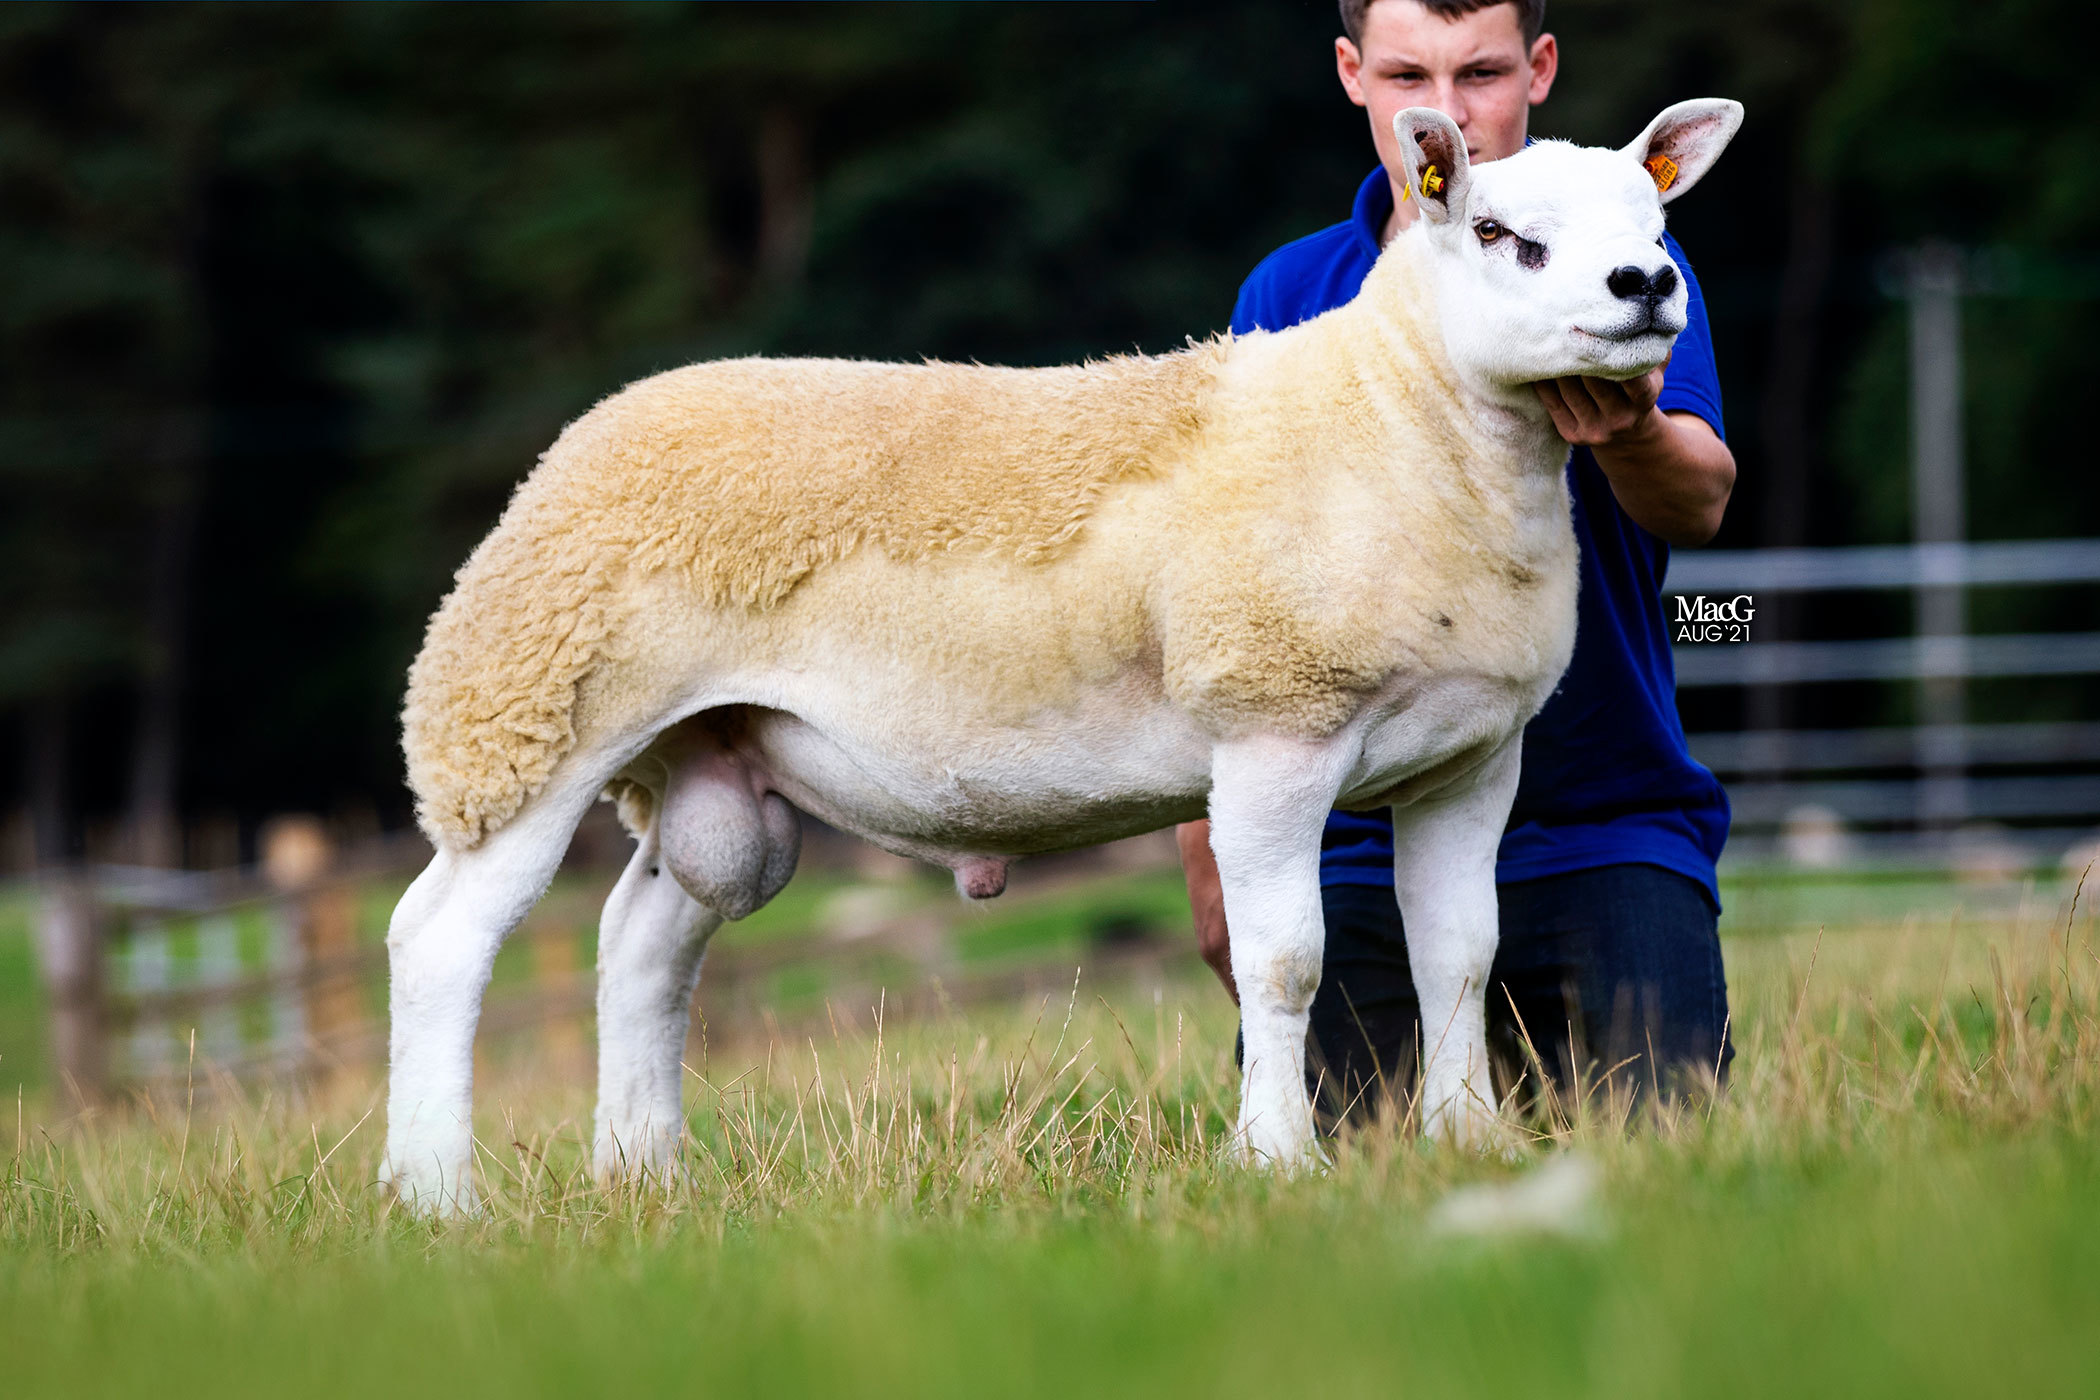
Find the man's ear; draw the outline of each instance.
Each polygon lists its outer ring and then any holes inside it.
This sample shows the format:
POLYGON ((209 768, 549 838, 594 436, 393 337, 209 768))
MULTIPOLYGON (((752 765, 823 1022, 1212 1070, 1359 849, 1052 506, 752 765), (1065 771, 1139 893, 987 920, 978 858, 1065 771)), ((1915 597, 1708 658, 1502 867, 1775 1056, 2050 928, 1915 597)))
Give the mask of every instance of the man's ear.
POLYGON ((1470 182, 1470 167, 1464 137, 1448 116, 1430 107, 1414 107, 1399 112, 1393 120, 1400 151, 1406 188, 1432 222, 1442 222, 1465 209, 1470 182))
POLYGON ((1677 103, 1658 114, 1640 137, 1623 150, 1644 166, 1656 183, 1662 202, 1668 204, 1696 183, 1711 167, 1739 129, 1744 117, 1744 107, 1731 99, 1706 98, 1677 103))

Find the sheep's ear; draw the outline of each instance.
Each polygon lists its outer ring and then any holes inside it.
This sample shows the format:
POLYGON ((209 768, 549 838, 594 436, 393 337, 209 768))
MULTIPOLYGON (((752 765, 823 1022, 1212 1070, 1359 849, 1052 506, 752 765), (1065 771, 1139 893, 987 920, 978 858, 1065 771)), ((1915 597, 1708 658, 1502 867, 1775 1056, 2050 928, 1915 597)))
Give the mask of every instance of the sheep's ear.
POLYGON ((1745 115, 1742 104, 1729 99, 1707 98, 1680 102, 1658 114, 1639 138, 1625 148, 1625 152, 1641 163, 1655 181, 1662 202, 1667 204, 1690 188, 1707 172, 1738 131, 1745 115))
POLYGON ((1449 117, 1431 107, 1413 107, 1399 112, 1393 120, 1404 168, 1405 188, 1432 221, 1440 223, 1465 209, 1470 181, 1470 167, 1464 137, 1449 117))

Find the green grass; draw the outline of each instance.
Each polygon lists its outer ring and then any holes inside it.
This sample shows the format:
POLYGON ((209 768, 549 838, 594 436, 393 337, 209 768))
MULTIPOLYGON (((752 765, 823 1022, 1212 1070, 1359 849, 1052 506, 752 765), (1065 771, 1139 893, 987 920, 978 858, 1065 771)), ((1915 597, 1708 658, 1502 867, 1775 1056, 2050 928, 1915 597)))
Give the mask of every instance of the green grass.
POLYGON ((644 1393, 981 1395, 1202 1394, 1595 1394, 1659 1396, 2090 1394, 2100 1375, 2090 1329, 2100 1307, 2100 1182, 2089 1144, 2047 1134, 2010 1143, 1918 1143, 1913 1151, 1746 1165, 1737 1171, 1629 1170, 1612 1190, 1614 1235, 1600 1244, 1518 1240, 1487 1247, 1425 1238, 1414 1202, 1355 1184, 1176 1187, 1138 1212, 1125 1203, 923 1217, 893 1205, 759 1221, 708 1220, 596 1240, 424 1240, 420 1231, 378 1230, 350 1243, 296 1245, 276 1231, 161 1258, 15 1259, 0 1267, 0 1335, 16 1395, 261 1394, 333 1395, 596 1394, 615 1384, 644 1393))
POLYGON ((11 1088, 25 1084, 41 1085, 45 1081, 47 1052, 42 999, 36 971, 32 927, 35 905, 27 888, 18 886, 14 891, 0 893, 0 1084, 11 1088))
POLYGON ((1056 999, 803 1043, 711 1045, 687 1087, 695 1139, 680 1183, 608 1191, 582 1170, 587 1086, 523 1054, 491 1064, 480 1094, 486 1216, 453 1226, 411 1220, 367 1190, 380 1144, 376 1081, 353 1079, 310 1094, 226 1091, 209 1110, 162 1101, 71 1122, 29 1101, 0 1188, 0 1392, 24 1396, 595 1394, 608 1389, 778 1395, 1374 1394, 1663 1396, 2094 1394, 2100 1377, 2100 957, 2090 916, 2040 910, 2021 920, 1868 925, 1733 939, 1727 947, 1740 1056, 1726 1096, 1628 1126, 1594 1100, 1516 1139, 1507 1159, 1426 1147, 1402 1130, 1376 1129, 1338 1143, 1327 1174, 1284 1180, 1236 1167, 1224 1142, 1234 1099, 1230 1008, 1210 985, 1178 976, 1056 999), (1456 1188, 1517 1179, 1568 1152, 1601 1171, 1592 1229, 1470 1238, 1436 1230, 1437 1204, 1456 1188))

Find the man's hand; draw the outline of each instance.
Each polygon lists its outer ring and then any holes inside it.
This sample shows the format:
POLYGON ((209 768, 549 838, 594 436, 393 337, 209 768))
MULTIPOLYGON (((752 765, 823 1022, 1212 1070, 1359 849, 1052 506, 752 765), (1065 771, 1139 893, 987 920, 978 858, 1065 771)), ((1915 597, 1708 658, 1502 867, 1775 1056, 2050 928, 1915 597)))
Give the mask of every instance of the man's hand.
POLYGON ((1623 382, 1583 376, 1569 376, 1537 382, 1534 387, 1561 437, 1571 444, 1595 448, 1608 447, 1621 437, 1636 432, 1653 412, 1664 381, 1664 370, 1660 367, 1646 374, 1623 382))
POLYGON ((1537 382, 1533 386, 1560 436, 1572 445, 1590 446, 1622 509, 1644 529, 1676 546, 1705 544, 1717 532, 1736 477, 1733 454, 1703 419, 1691 413, 1662 413, 1655 408, 1665 372, 1660 368, 1626 382, 1572 376, 1537 382))
POLYGON ((1226 922, 1220 876, 1209 842, 1209 824, 1206 819, 1179 825, 1176 832, 1186 880, 1200 955, 1216 974, 1236 1005, 1239 999, 1231 969, 1229 934, 1226 922))

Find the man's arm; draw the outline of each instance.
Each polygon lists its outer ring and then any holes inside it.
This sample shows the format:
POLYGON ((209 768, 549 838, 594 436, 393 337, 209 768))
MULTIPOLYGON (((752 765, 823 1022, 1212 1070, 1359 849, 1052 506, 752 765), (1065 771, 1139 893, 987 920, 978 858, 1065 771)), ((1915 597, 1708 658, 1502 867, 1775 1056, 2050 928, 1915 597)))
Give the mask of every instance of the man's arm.
POLYGON ((1185 875, 1200 955, 1218 976, 1236 1005, 1239 999, 1230 964, 1230 948, 1219 872, 1209 841, 1210 824, 1206 819, 1178 825, 1176 835, 1185 875))
POLYGON ((1559 434, 1571 444, 1589 446, 1626 514, 1650 533, 1677 547, 1703 545, 1718 531, 1736 476, 1734 455, 1706 421, 1694 413, 1658 411, 1656 403, 1665 375, 1661 368, 1624 383, 1588 377, 1567 377, 1534 385, 1559 434))

